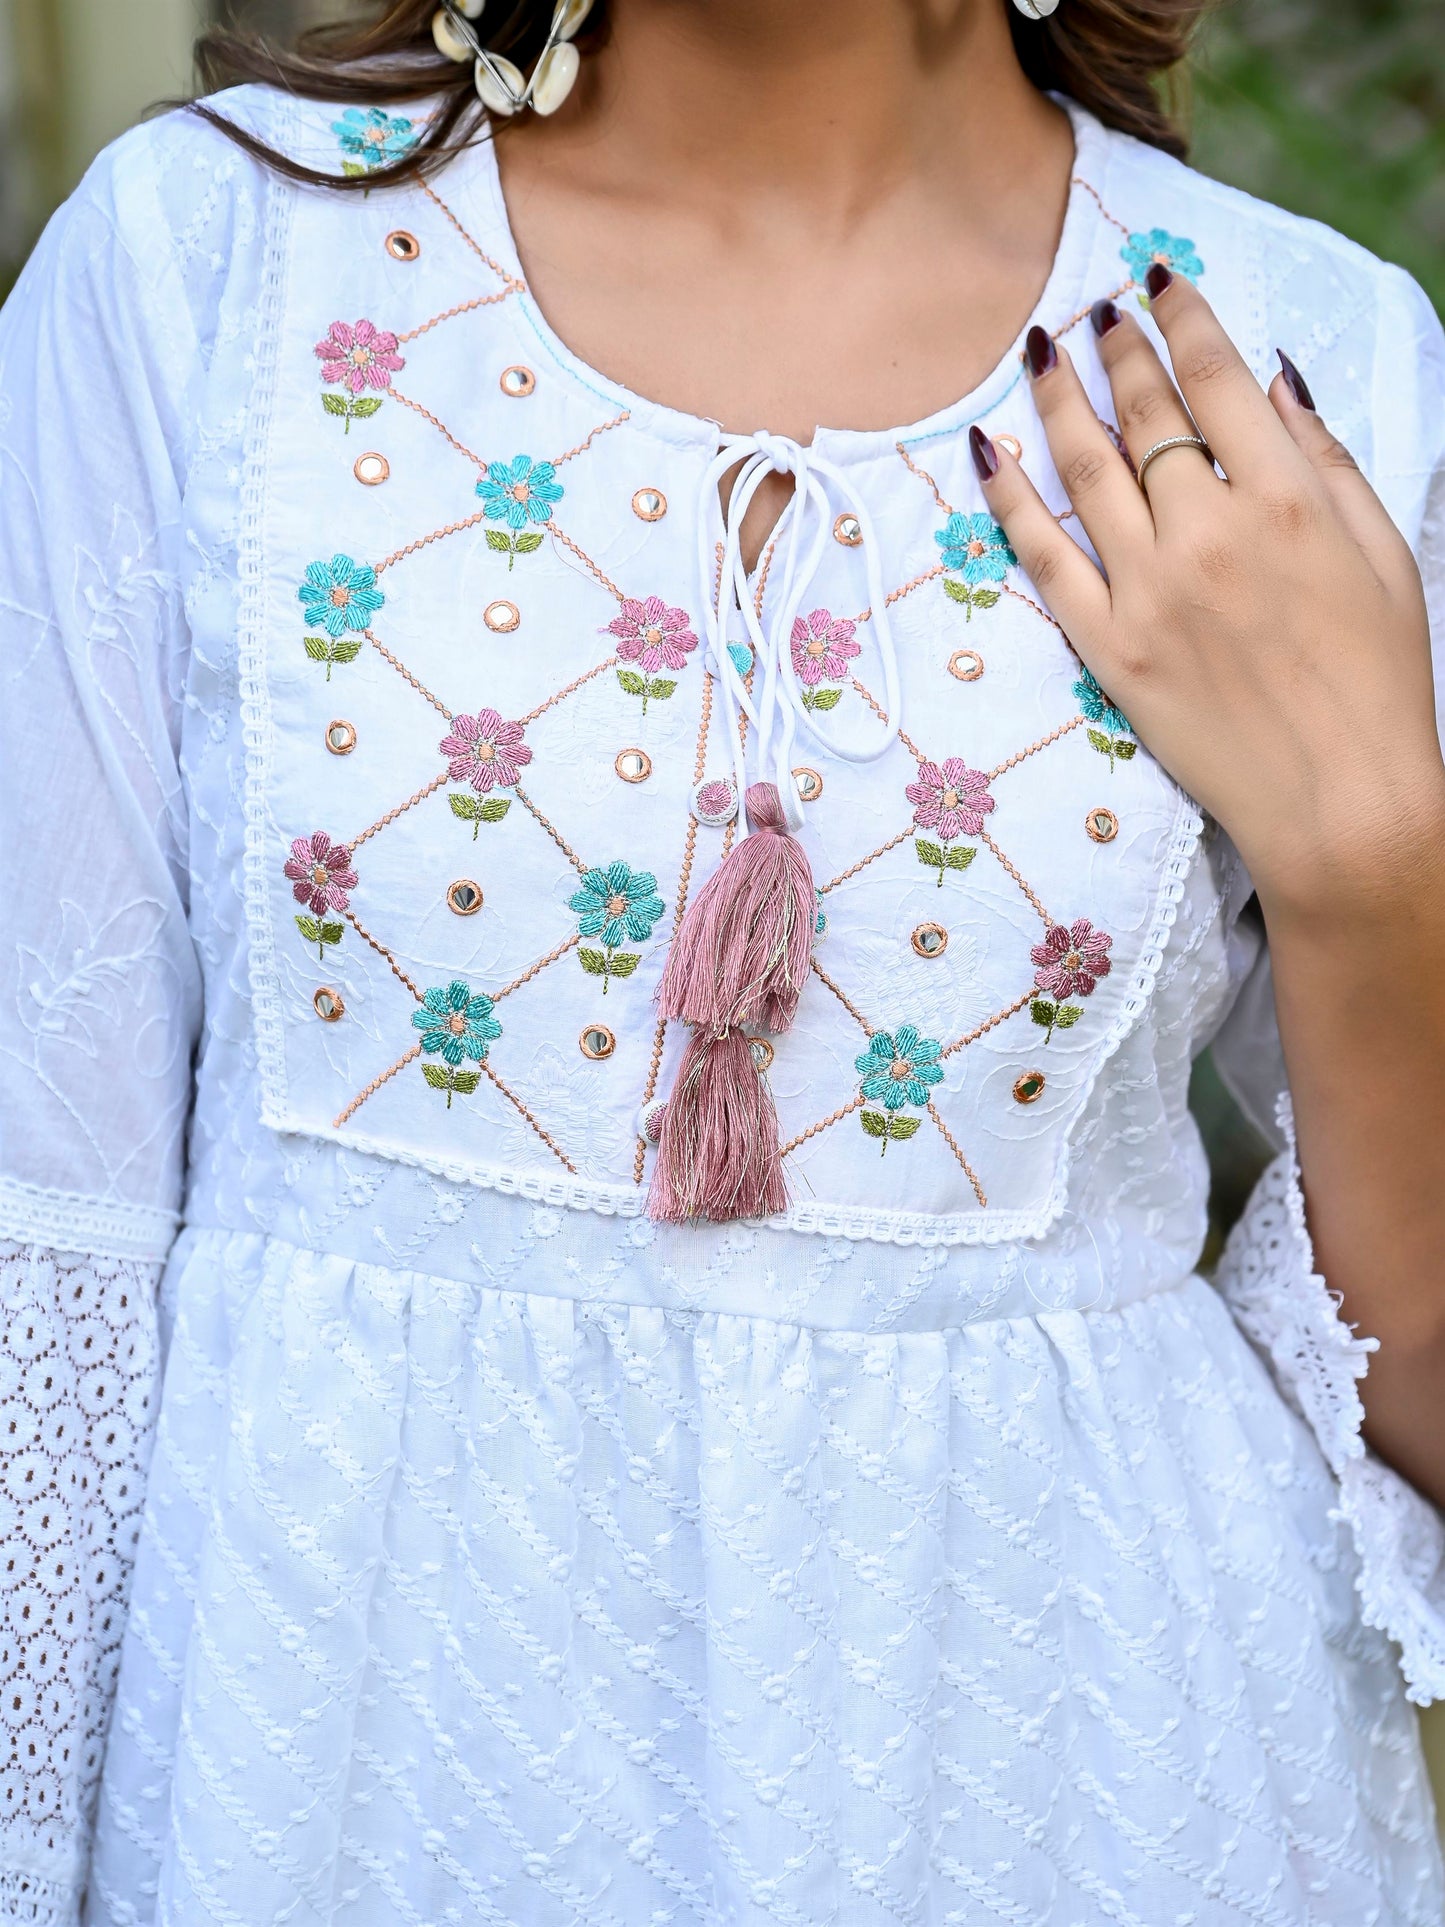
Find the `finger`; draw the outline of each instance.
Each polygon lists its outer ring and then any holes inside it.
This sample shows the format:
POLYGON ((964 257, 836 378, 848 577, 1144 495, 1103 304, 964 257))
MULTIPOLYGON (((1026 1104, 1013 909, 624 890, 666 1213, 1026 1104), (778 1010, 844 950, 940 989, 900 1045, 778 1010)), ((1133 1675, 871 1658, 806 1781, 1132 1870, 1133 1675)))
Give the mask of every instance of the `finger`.
POLYGON ((1267 397, 1295 444, 1304 455, 1347 529, 1377 568, 1402 563, 1408 555, 1408 545, 1346 447, 1321 419, 1305 379, 1282 350, 1276 350, 1282 369, 1270 385, 1267 397))
POLYGON ((1096 303, 1090 314, 1101 360, 1109 380, 1120 430, 1136 471, 1142 470, 1151 450, 1168 441, 1181 441, 1181 446, 1164 449, 1149 461, 1140 492, 1146 497, 1155 523, 1173 506, 1184 505, 1197 514, 1204 491, 1221 487, 1208 452, 1186 444, 1200 433, 1156 350, 1136 322, 1123 314, 1111 299, 1096 303))
POLYGON ((1257 480, 1272 468, 1283 473, 1298 472, 1298 455, 1259 384, 1203 296, 1185 277, 1175 275, 1161 264, 1153 264, 1145 274, 1151 314, 1164 336, 1178 388, 1188 409, 1230 480, 1257 480))
POLYGON ((1032 327, 1026 339, 1025 356, 1035 406, 1040 417, 1057 474, 1106 571, 1113 573, 1126 554, 1136 554, 1146 545, 1153 547, 1154 526, 1147 502, 1089 400, 1071 360, 1042 328, 1032 327))
POLYGON ((969 446, 989 510, 999 522, 1020 563, 1067 635, 1086 639, 1101 631, 1110 613, 1110 595, 1104 576, 1053 515, 1015 458, 975 425, 969 429, 969 446))

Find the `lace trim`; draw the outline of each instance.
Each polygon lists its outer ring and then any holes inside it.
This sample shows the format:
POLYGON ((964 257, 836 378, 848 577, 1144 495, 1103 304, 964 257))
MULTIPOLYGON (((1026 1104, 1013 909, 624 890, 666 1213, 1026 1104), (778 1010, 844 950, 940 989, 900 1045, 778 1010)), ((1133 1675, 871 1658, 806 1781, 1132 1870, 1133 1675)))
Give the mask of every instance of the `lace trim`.
POLYGON ((0 1240, 42 1245, 48 1249, 92 1256, 98 1254, 158 1264, 167 1257, 179 1223, 177 1213, 119 1203, 105 1203, 59 1190, 45 1189, 0 1176, 0 1240))
POLYGON ((1266 1357, 1286 1398, 1311 1427, 1340 1486, 1340 1514, 1350 1526, 1360 1563, 1356 1583, 1365 1623, 1384 1632, 1398 1645, 1409 1699, 1422 1706, 1445 1696, 1445 1521, 1407 1482, 1368 1451, 1362 1435, 1364 1411, 1358 1389, 1378 1340, 1358 1336, 1340 1314, 1341 1298, 1315 1270, 1299 1175, 1292 1114, 1287 1094, 1278 1102, 1277 1121, 1288 1148, 1266 1171, 1223 1253, 1216 1283, 1246 1335, 1266 1357))
POLYGON ((0 1656, 0 1920, 73 1923, 113 1696, 153 1427, 157 1370, 155 1269, 112 1257, 63 1257, 40 1249, 0 1245, 0 1656))

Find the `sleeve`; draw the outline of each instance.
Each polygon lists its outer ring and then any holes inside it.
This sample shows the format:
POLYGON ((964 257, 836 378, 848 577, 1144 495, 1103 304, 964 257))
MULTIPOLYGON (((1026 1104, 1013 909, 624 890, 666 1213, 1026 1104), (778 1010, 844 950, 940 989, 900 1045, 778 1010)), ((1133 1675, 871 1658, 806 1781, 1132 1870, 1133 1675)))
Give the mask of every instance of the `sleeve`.
MULTIPOLYGON (((1278 1036, 1267 946, 1258 924, 1236 931, 1242 988, 1213 1046, 1216 1068, 1244 1111, 1279 1148, 1226 1245, 1215 1280, 1246 1334, 1264 1356, 1285 1396, 1311 1426, 1340 1488, 1340 1510, 1354 1537, 1362 1617, 1397 1643, 1409 1697, 1422 1705, 1445 1697, 1445 1522, 1435 1507, 1365 1446, 1360 1386, 1378 1341, 1357 1335, 1340 1315, 1340 1298, 1317 1271, 1306 1219, 1283 1056, 1278 1036)), ((1425 295, 1403 272, 1386 268, 1382 281, 1372 397, 1374 448, 1363 461, 1377 490, 1415 550, 1425 584, 1436 663, 1437 711, 1445 722, 1445 337, 1425 295)))
POLYGON ((157 1277, 177 1227, 201 985, 187 924, 186 816, 179 762, 187 651, 180 585, 182 487, 177 397, 186 331, 154 314, 172 271, 163 224, 152 222, 144 253, 127 241, 150 134, 106 156, 48 230, 0 317, 0 1331, 0 1507, 5 1557, 0 1573, 0 1919, 57 1922, 76 1919, 90 1812, 109 1708, 154 1412, 157 1277))

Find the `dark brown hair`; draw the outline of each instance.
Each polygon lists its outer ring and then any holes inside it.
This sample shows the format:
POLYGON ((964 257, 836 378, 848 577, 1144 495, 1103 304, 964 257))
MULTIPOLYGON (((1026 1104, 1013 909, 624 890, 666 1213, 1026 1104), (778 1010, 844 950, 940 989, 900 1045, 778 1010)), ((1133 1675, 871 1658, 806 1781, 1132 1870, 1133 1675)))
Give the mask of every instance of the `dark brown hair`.
MULTIPOLYGON (((196 44, 197 71, 207 92, 242 82, 262 82, 314 99, 366 106, 441 96, 446 104, 430 120, 418 144, 400 159, 361 176, 339 177, 310 169, 277 152, 202 103, 191 107, 254 155, 294 179, 344 189, 372 188, 432 173, 480 131, 483 117, 468 67, 452 64, 435 51, 430 22, 439 0, 391 0, 369 23, 335 23, 312 28, 288 51, 229 27, 212 28, 196 44)), ((1213 0, 1064 0, 1052 17, 1036 22, 1010 11, 1019 63, 1035 86, 1068 94, 1108 125, 1182 158, 1188 144, 1176 117, 1179 78, 1192 32, 1213 0)), ((512 0, 487 8, 485 45, 527 68, 544 46, 554 0, 512 0)), ((605 0, 597 0, 578 46, 596 45, 607 33, 605 0)))

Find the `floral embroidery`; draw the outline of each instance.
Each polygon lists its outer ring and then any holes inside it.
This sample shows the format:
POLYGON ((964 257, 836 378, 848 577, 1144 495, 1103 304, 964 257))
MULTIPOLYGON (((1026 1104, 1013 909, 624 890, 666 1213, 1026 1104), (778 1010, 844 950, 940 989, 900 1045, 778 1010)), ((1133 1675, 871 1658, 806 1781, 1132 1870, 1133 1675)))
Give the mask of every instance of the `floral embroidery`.
POLYGON ((493 1018, 494 1001, 483 993, 473 993, 463 981, 454 980, 446 986, 430 988, 423 995, 421 1005, 412 1015, 412 1023, 421 1033, 421 1048, 425 1053, 442 1055, 445 1065, 423 1065, 427 1084, 446 1091, 448 1109, 455 1094, 468 1095, 477 1088, 479 1073, 459 1070, 465 1059, 484 1062, 490 1043, 502 1035, 502 1026, 493 1018))
POLYGON ((1192 239, 1174 236, 1157 227, 1148 231, 1130 233, 1120 252, 1134 279, 1141 283, 1149 266, 1157 262, 1174 272, 1194 282, 1205 270, 1192 239))
POLYGON ((1078 919, 1070 926, 1054 925, 1047 930, 1043 943, 1032 947, 1031 959, 1036 966, 1035 983, 1040 990, 1061 1002, 1073 996, 1086 997, 1092 994, 1099 980, 1110 972, 1112 937, 1096 929, 1088 919, 1078 919))
MULTIPOLYGON (((307 566, 304 580, 297 592, 308 625, 324 628, 333 639, 347 631, 365 630, 375 612, 383 606, 386 597, 375 587, 375 571, 370 565, 357 563, 347 556, 338 553, 329 562, 315 561, 307 566)), ((308 645, 308 655, 315 654, 308 645)), ((349 659, 336 655, 335 660, 349 659)))
POLYGON ((675 672, 685 668, 687 656, 698 646, 686 611, 665 605, 656 595, 644 599, 624 598, 618 615, 601 632, 617 638, 617 656, 624 662, 638 667, 618 670, 618 682, 626 693, 641 696, 644 715, 650 700, 671 698, 677 682, 655 673, 664 668, 675 672))
POLYGON ((853 640, 857 624, 851 619, 834 617, 829 610, 821 608, 794 620, 791 635, 791 652, 793 668, 803 688, 803 704, 806 709, 829 710, 836 706, 843 692, 840 687, 820 688, 821 683, 842 684, 849 676, 848 662, 861 654, 860 646, 853 640))
POLYGON ((1109 757, 1112 770, 1116 760, 1131 760, 1136 753, 1137 745, 1130 737, 1132 726, 1125 715, 1112 702, 1091 672, 1085 667, 1072 687, 1082 715, 1090 722, 1100 726, 1086 730, 1088 740, 1093 748, 1109 757))
POLYGON ((728 654, 740 676, 746 677, 752 670, 754 661, 752 648, 748 643, 731 642, 726 645, 728 654))
POLYGON ((511 798, 491 796, 485 798, 463 791, 449 793, 448 800, 452 813, 461 820, 473 822, 473 841, 477 839, 481 823, 501 821, 511 808, 511 798))
POLYGON ((926 761, 919 765, 917 780, 906 787, 905 796, 915 805, 914 820, 918 828, 935 830, 937 841, 921 837, 914 842, 919 862, 938 870, 938 883, 941 888, 945 870, 963 871, 973 861, 976 851, 970 846, 946 847, 962 836, 977 836, 982 832, 984 817, 995 809, 987 774, 968 767, 960 758, 950 757, 941 765, 926 761))
POLYGON ((309 837, 295 838, 283 873, 292 882, 294 899, 313 914, 296 914, 296 924, 306 942, 318 944, 318 954, 323 960, 326 946, 339 943, 344 933, 344 924, 326 918, 327 911, 344 911, 357 881, 349 846, 333 842, 324 831, 316 831, 309 837))
MULTIPOLYGON (((451 780, 468 783, 478 794, 516 785, 521 768, 533 761, 533 750, 525 743, 522 723, 504 720, 496 710, 488 708, 473 716, 458 714, 452 718, 452 731, 439 743, 440 752, 448 758, 448 774, 451 780)), ((478 820, 493 820, 478 813, 478 820)))
POLYGON ((355 659, 363 646, 360 638, 354 636, 333 638, 329 637, 305 636, 303 640, 307 658, 326 664, 326 682, 331 681, 331 670, 334 665, 347 663, 355 659))
POLYGON ((952 512, 945 528, 935 532, 943 568, 963 576, 961 581, 946 577, 943 587, 950 598, 964 606, 969 622, 975 609, 990 609, 999 600, 999 591, 985 585, 1004 581, 1008 568, 1017 565, 1017 557, 999 525, 986 513, 952 512))
POLYGON ((343 173, 348 174, 364 173, 400 160, 416 145, 420 135, 408 118, 391 116, 379 108, 363 109, 352 106, 331 126, 344 154, 354 157, 352 163, 343 162, 343 173))
POLYGON ((381 405, 380 395, 363 395, 363 389, 389 390, 392 373, 406 366, 403 358, 395 353, 399 341, 394 333, 378 330, 370 320, 360 319, 354 325, 338 320, 332 323, 328 337, 314 345, 314 352, 322 363, 322 381, 342 385, 348 392, 344 394, 324 393, 322 399, 326 413, 344 418, 348 435, 352 419, 365 419, 375 414, 381 405))
POLYGON ((914 1024, 903 1024, 894 1033, 876 1032, 870 1037, 868 1051, 855 1059, 855 1066, 862 1075, 860 1094, 864 1100, 883 1104, 883 1112, 861 1110, 861 1121, 866 1134, 882 1139, 882 1154, 886 1154, 887 1142, 908 1139, 916 1133, 921 1120, 895 1115, 905 1106, 925 1107, 930 1101, 930 1088, 942 1081, 944 1073, 940 1060, 942 1047, 938 1040, 923 1038, 914 1024))
POLYGON ((506 524, 511 533, 503 529, 487 530, 488 548, 509 554, 509 571, 513 568, 516 555, 536 552, 544 539, 538 530, 526 530, 527 522, 546 525, 551 519, 553 505, 562 499, 565 491, 555 479, 555 465, 520 453, 510 463, 492 462, 476 486, 486 518, 506 524))
POLYGON ((584 972, 602 977, 605 996, 611 977, 630 977, 640 961, 640 954, 620 951, 624 942, 646 942, 656 922, 666 908, 658 893, 655 876, 649 872, 634 872, 626 862, 615 861, 606 868, 587 871, 578 890, 569 900, 569 907, 579 913, 579 935, 600 938, 603 950, 583 945, 578 953, 584 972))

